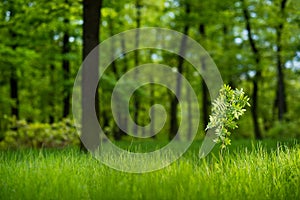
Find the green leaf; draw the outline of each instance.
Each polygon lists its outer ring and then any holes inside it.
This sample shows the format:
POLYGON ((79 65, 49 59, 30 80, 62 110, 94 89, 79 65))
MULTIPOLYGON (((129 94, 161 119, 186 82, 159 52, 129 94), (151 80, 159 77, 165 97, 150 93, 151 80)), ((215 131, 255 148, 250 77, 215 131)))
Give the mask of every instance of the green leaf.
POLYGON ((229 137, 232 133, 228 129, 234 129, 238 128, 237 121, 245 112, 247 110, 244 108, 246 105, 250 106, 249 102, 249 98, 245 95, 243 89, 238 89, 232 90, 230 86, 224 85, 220 90, 219 94, 220 94, 218 98, 213 101, 212 106, 212 113, 209 118, 210 120, 205 130, 212 129, 210 128, 215 128, 215 133, 217 137, 214 142, 218 143, 222 143, 221 146, 222 149, 231 144, 229 137))

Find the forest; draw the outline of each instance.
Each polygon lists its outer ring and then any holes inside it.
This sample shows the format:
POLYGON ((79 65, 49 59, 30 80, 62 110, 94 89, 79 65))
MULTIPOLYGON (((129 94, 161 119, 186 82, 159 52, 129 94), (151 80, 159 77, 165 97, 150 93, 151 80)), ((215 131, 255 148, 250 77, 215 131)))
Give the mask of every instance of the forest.
MULTIPOLYGON (((72 126, 72 88, 78 71, 83 60, 94 47, 114 35, 130 29, 148 27, 158 27, 179 31, 197 41, 208 53, 216 64, 224 82, 234 88, 243 88, 251 100, 251 107, 239 122, 240 128, 235 131, 234 137, 263 139, 261 138, 295 138, 300 136, 298 114, 300 110, 299 80, 300 62, 300 34, 299 1, 280 0, 198 1, 192 0, 180 1, 166 0, 144 1, 109 1, 87 2, 86 9, 83 2, 66 0, 46 1, 18 0, 18 1, 1 1, 1 52, 0 61, 1 65, 0 130, 0 138, 4 138, 5 132, 33 124, 33 132, 45 129, 55 123, 61 123, 72 126)), ((205 128, 208 123, 211 106, 211 101, 205 81, 190 63, 169 52, 157 49, 140 49, 121 56, 110 64, 99 82, 97 108, 101 127, 110 138, 120 141, 127 134, 118 127, 112 115, 110 104, 111 93, 119 78, 134 67, 147 63, 159 63, 171 66, 188 80, 197 96, 201 112, 198 134, 199 138, 203 137, 205 128)), ((178 128, 178 102, 170 92, 161 86, 154 84, 141 87, 134 93, 129 106, 131 116, 138 125, 145 125, 149 123, 148 111, 154 103, 162 104, 168 113, 168 121, 156 137, 163 139, 172 138, 178 128)), ((125 116, 122 122, 129 133, 139 131, 125 126, 128 120, 125 116)), ((120 41, 119 48, 124 48, 128 42, 120 41)), ((131 43, 139 43, 133 37, 131 43)), ((188 135, 190 128, 184 127, 188 135)), ((196 126, 192 122, 187 126, 196 126)))
POLYGON ((300 118, 300 0, 108 0, 0 0, 0 199, 213 199, 300 199, 300 118))

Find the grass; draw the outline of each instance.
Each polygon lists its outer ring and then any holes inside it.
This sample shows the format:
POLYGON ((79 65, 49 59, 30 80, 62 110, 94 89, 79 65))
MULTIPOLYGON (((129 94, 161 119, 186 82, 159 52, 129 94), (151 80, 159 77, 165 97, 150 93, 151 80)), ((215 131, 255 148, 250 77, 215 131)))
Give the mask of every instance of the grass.
MULTIPOLYGON (((280 144, 273 140, 253 143, 245 140, 233 142, 229 150, 225 152, 221 160, 216 147, 213 153, 200 161, 197 156, 200 144, 195 142, 184 156, 169 166, 161 170, 143 174, 131 174, 117 171, 105 166, 91 156, 80 152, 77 148, 59 149, 0 151, 0 199, 152 199, 261 199, 300 199, 300 146, 294 141, 285 141, 280 144)), ((140 163, 146 165, 151 163, 140 163)))

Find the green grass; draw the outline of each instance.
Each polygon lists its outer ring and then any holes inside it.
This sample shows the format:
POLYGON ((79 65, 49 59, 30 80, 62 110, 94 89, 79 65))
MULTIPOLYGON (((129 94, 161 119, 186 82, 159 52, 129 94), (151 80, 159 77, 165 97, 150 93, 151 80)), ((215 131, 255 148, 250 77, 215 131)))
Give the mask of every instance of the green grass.
MULTIPOLYGON (((285 141, 280 144, 276 141, 271 140, 255 143, 244 140, 233 143, 229 150, 225 152, 221 160, 216 146, 214 152, 204 159, 198 160, 199 143, 195 142, 184 156, 170 166, 158 171, 142 174, 131 174, 117 171, 105 166, 91 156, 81 153, 77 148, 61 149, 26 150, 6 151, 0 151, 0 199, 152 199, 261 199, 300 199, 300 146, 294 141, 285 141)), ((146 144, 150 146, 156 143, 146 144)), ((146 165, 150 163, 140 163, 146 165)))

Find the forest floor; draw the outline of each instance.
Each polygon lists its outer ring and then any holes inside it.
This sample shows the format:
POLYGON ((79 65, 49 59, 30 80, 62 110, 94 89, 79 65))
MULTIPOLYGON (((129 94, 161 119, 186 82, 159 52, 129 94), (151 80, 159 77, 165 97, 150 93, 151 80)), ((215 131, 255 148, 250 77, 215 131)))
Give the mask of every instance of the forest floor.
MULTIPOLYGON (((0 199, 130 199, 231 199, 300 199, 300 148, 299 141, 283 141, 279 143, 275 140, 265 140, 261 142, 256 142, 245 140, 234 141, 230 148, 220 158, 217 145, 211 154, 202 160, 198 159, 199 142, 194 142, 190 149, 178 160, 166 168, 153 172, 141 174, 134 174, 117 171, 102 164, 90 155, 80 152, 78 148, 31 150, 33 149, 21 150, 0 151, 0 199)), ((150 163, 140 163, 146 165, 150 163)))

